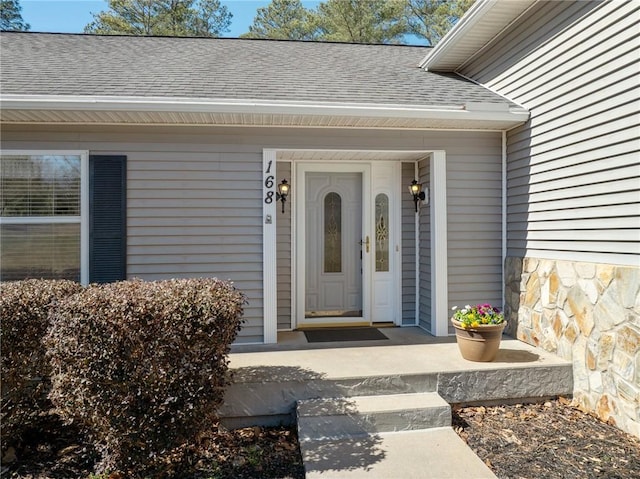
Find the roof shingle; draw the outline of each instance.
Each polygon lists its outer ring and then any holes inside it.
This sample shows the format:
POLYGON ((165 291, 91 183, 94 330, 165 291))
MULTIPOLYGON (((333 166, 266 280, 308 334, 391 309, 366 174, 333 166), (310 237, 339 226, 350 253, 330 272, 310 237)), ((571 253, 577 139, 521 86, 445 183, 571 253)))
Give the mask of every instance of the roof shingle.
POLYGON ((0 36, 1 67, 0 88, 3 95, 58 95, 291 101, 320 103, 373 104, 386 104, 420 106, 457 105, 473 102, 510 104, 507 100, 482 87, 453 74, 426 72, 417 66, 428 51, 428 47, 231 39, 109 36, 65 34, 2 32, 0 36))

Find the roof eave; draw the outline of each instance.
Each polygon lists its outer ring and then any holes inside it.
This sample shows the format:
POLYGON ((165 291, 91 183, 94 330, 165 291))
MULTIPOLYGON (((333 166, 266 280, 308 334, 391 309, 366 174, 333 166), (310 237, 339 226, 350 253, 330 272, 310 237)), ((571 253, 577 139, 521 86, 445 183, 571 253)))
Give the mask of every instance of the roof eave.
MULTIPOLYGON (((336 126, 354 126, 349 122, 344 123, 344 119, 366 119, 372 127, 389 126, 389 120, 398 120, 399 127, 414 125, 427 125, 431 121, 436 125, 455 125, 458 121, 462 126, 473 128, 477 122, 478 129, 507 129, 518 125, 528 120, 528 111, 500 103, 469 103, 457 105, 417 105, 321 103, 250 100, 166 98, 112 97, 46 96, 1 95, 0 100, 0 121, 7 123, 17 123, 15 112, 29 112, 32 122, 51 123, 71 123, 76 116, 79 122, 87 121, 86 113, 108 113, 110 123, 131 123, 131 113, 154 115, 154 123, 171 124, 189 123, 176 119, 176 114, 201 115, 197 118, 211 118, 211 124, 223 124, 214 120, 224 114, 233 117, 232 123, 244 126, 270 126, 268 118, 278 119, 272 126, 327 126, 327 118, 343 119, 335 122, 336 126), (52 120, 51 112, 63 113, 58 121, 52 120), (302 124, 297 125, 295 119, 306 118, 302 124)), ((97 114, 95 124, 101 121, 97 114)))
POLYGON ((476 0, 475 2, 452 29, 442 38, 425 58, 418 64, 421 68, 431 71, 456 71, 467 60, 481 50, 491 41, 539 0, 511 0, 507 2, 503 0, 476 0), (484 38, 479 42, 469 34, 481 24, 485 30, 483 34, 484 38))

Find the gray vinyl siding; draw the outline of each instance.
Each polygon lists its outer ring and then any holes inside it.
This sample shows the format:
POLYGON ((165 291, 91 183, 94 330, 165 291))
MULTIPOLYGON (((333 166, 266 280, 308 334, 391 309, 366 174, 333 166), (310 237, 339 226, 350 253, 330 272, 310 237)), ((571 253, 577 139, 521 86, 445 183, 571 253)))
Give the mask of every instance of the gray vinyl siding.
MULTIPOLYGON (((128 198, 127 265, 128 276, 152 280, 174 277, 214 276, 224 280, 231 280, 248 298, 241 340, 249 342, 262 342, 262 279, 261 182, 262 154, 238 151, 236 145, 184 144, 165 144, 150 139, 138 146, 145 151, 131 151, 137 146, 131 145, 128 150, 128 198)), ((204 143, 208 138, 200 138, 204 143)))
MULTIPOLYGON (((430 211, 431 205, 425 205, 419 204, 418 208, 419 222, 419 294, 419 325, 428 331, 432 331, 431 302, 432 298, 431 277, 431 218, 430 211)), ((424 189, 430 185, 430 164, 428 158, 418 162, 418 182, 422 184, 424 189)), ((415 204, 411 201, 413 212, 415 215, 415 204)))
POLYGON ((127 277, 148 280, 189 277, 214 277, 231 281, 246 294, 248 302, 245 306, 245 320, 238 342, 262 342, 262 211, 261 190, 262 149, 255 145, 243 145, 241 138, 225 135, 225 131, 189 129, 101 127, 39 127, 29 126, 27 131, 9 132, 3 125, 3 148, 88 150, 93 154, 123 154, 127 156, 127 277))
MULTIPOLYGON (((446 150, 448 162, 472 172, 476 158, 484 166, 488 157, 500 161, 500 132, 404 131, 379 131, 323 129, 178 127, 94 126, 72 125, 66 126, 2 125, 2 149, 87 150, 94 154, 121 154, 127 156, 127 275, 148 280, 182 277, 215 276, 221 279, 229 279, 247 295, 244 326, 239 336, 238 342, 263 342, 262 223, 262 153, 264 148, 345 149, 446 150)), ((484 264, 473 268, 474 278, 465 283, 468 291, 495 289, 489 298, 500 297, 501 285, 487 280, 500 265, 500 261, 490 254, 497 264, 484 264)), ((456 223, 468 237, 474 233, 477 225, 464 221, 456 223)), ((448 181, 449 192, 458 187, 448 181)), ((403 184, 403 198, 410 196, 403 184)), ((456 168, 450 173, 458 178, 456 168)), ((460 254, 455 249, 449 254, 460 254)))
POLYGON ((508 255, 619 264, 637 264, 640 247, 640 118, 637 100, 640 96, 638 42, 640 15, 640 2, 543 2, 532 9, 461 72, 531 110, 531 120, 524 125, 508 132, 508 210, 508 255))
MULTIPOLYGON (((467 304, 488 303, 502 307, 502 172, 501 141, 499 137, 491 141, 492 146, 490 154, 479 151, 456 155, 447 155, 447 229, 448 257, 448 308, 455 306, 461 307, 467 304)), ((454 333, 451 324, 449 333, 454 333)))
MULTIPOLYGON (((278 330, 290 330, 292 326, 292 312, 291 308, 292 294, 291 286, 292 262, 292 247, 291 240, 292 236, 291 225, 291 214, 294 195, 287 197, 284 214, 282 211, 280 203, 278 203, 276 219, 276 233, 277 237, 276 241, 277 287, 277 314, 278 330)), ((286 161, 277 162, 276 173, 276 183, 280 183, 285 178, 290 183, 292 182, 291 171, 291 163, 286 161)))
MULTIPOLYGON (((401 290, 402 312, 402 325, 416 325, 416 234, 414 204, 409 194, 403 194, 401 203, 402 225, 402 285, 401 290)), ((415 163, 402 163, 401 172, 401 181, 403 186, 408 185, 415 179, 415 163)))

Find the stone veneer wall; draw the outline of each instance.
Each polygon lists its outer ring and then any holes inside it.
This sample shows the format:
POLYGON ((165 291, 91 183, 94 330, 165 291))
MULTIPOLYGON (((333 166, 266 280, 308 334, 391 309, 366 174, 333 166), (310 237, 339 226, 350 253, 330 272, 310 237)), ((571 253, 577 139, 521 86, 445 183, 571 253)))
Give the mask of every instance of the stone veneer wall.
POLYGON ((623 430, 640 438, 640 268, 600 264, 528 258, 507 257, 505 265, 505 315, 509 322, 507 333, 529 344, 540 347, 573 362, 574 380, 574 401, 583 409, 594 412, 601 420, 614 423, 623 430))

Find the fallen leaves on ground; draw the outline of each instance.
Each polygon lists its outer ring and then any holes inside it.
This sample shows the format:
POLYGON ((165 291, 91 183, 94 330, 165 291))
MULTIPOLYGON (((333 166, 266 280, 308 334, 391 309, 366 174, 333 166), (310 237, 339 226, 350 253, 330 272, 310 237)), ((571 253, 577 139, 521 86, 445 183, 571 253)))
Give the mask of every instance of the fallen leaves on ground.
POLYGON ((640 440, 571 406, 571 402, 564 398, 539 404, 519 404, 507 406, 483 407, 468 407, 455 410, 453 414, 453 427, 459 435, 493 471, 501 479, 561 479, 576 478, 629 479, 640 478, 640 440))
MULTIPOLYGON (((210 429, 199 434, 196 439, 197 445, 189 450, 186 463, 176 464, 175 476, 184 479, 304 479, 304 471, 295 427, 252 427, 233 430, 227 430, 214 424, 210 429)), ((97 456, 92 450, 81 443, 79 432, 72 427, 63 425, 58 419, 41 423, 39 434, 30 435, 15 454, 13 461, 3 462, 1 476, 16 479, 55 479, 88 478, 92 473, 97 456)), ((124 479, 124 475, 117 473, 97 477, 109 479, 124 479)))
MULTIPOLYGON (((524 404, 490 407, 470 407, 454 410, 453 425, 456 431, 500 479, 640 479, 640 440, 573 407, 568 399, 561 399, 540 404, 524 404)), ((210 430, 203 432, 197 439, 198 446, 189 454, 190 472, 178 474, 183 479, 247 479, 252 478, 275 479, 302 479, 304 474, 295 427, 282 427, 272 428, 252 427, 229 431, 213 425, 210 430)), ((16 451, 17 459, 2 470, 2 476, 20 479, 88 478, 96 455, 79 441, 77 431, 52 421, 49 430, 43 430, 32 437, 22 450, 16 451)), ((108 479, 125 479, 112 475, 108 479)))

